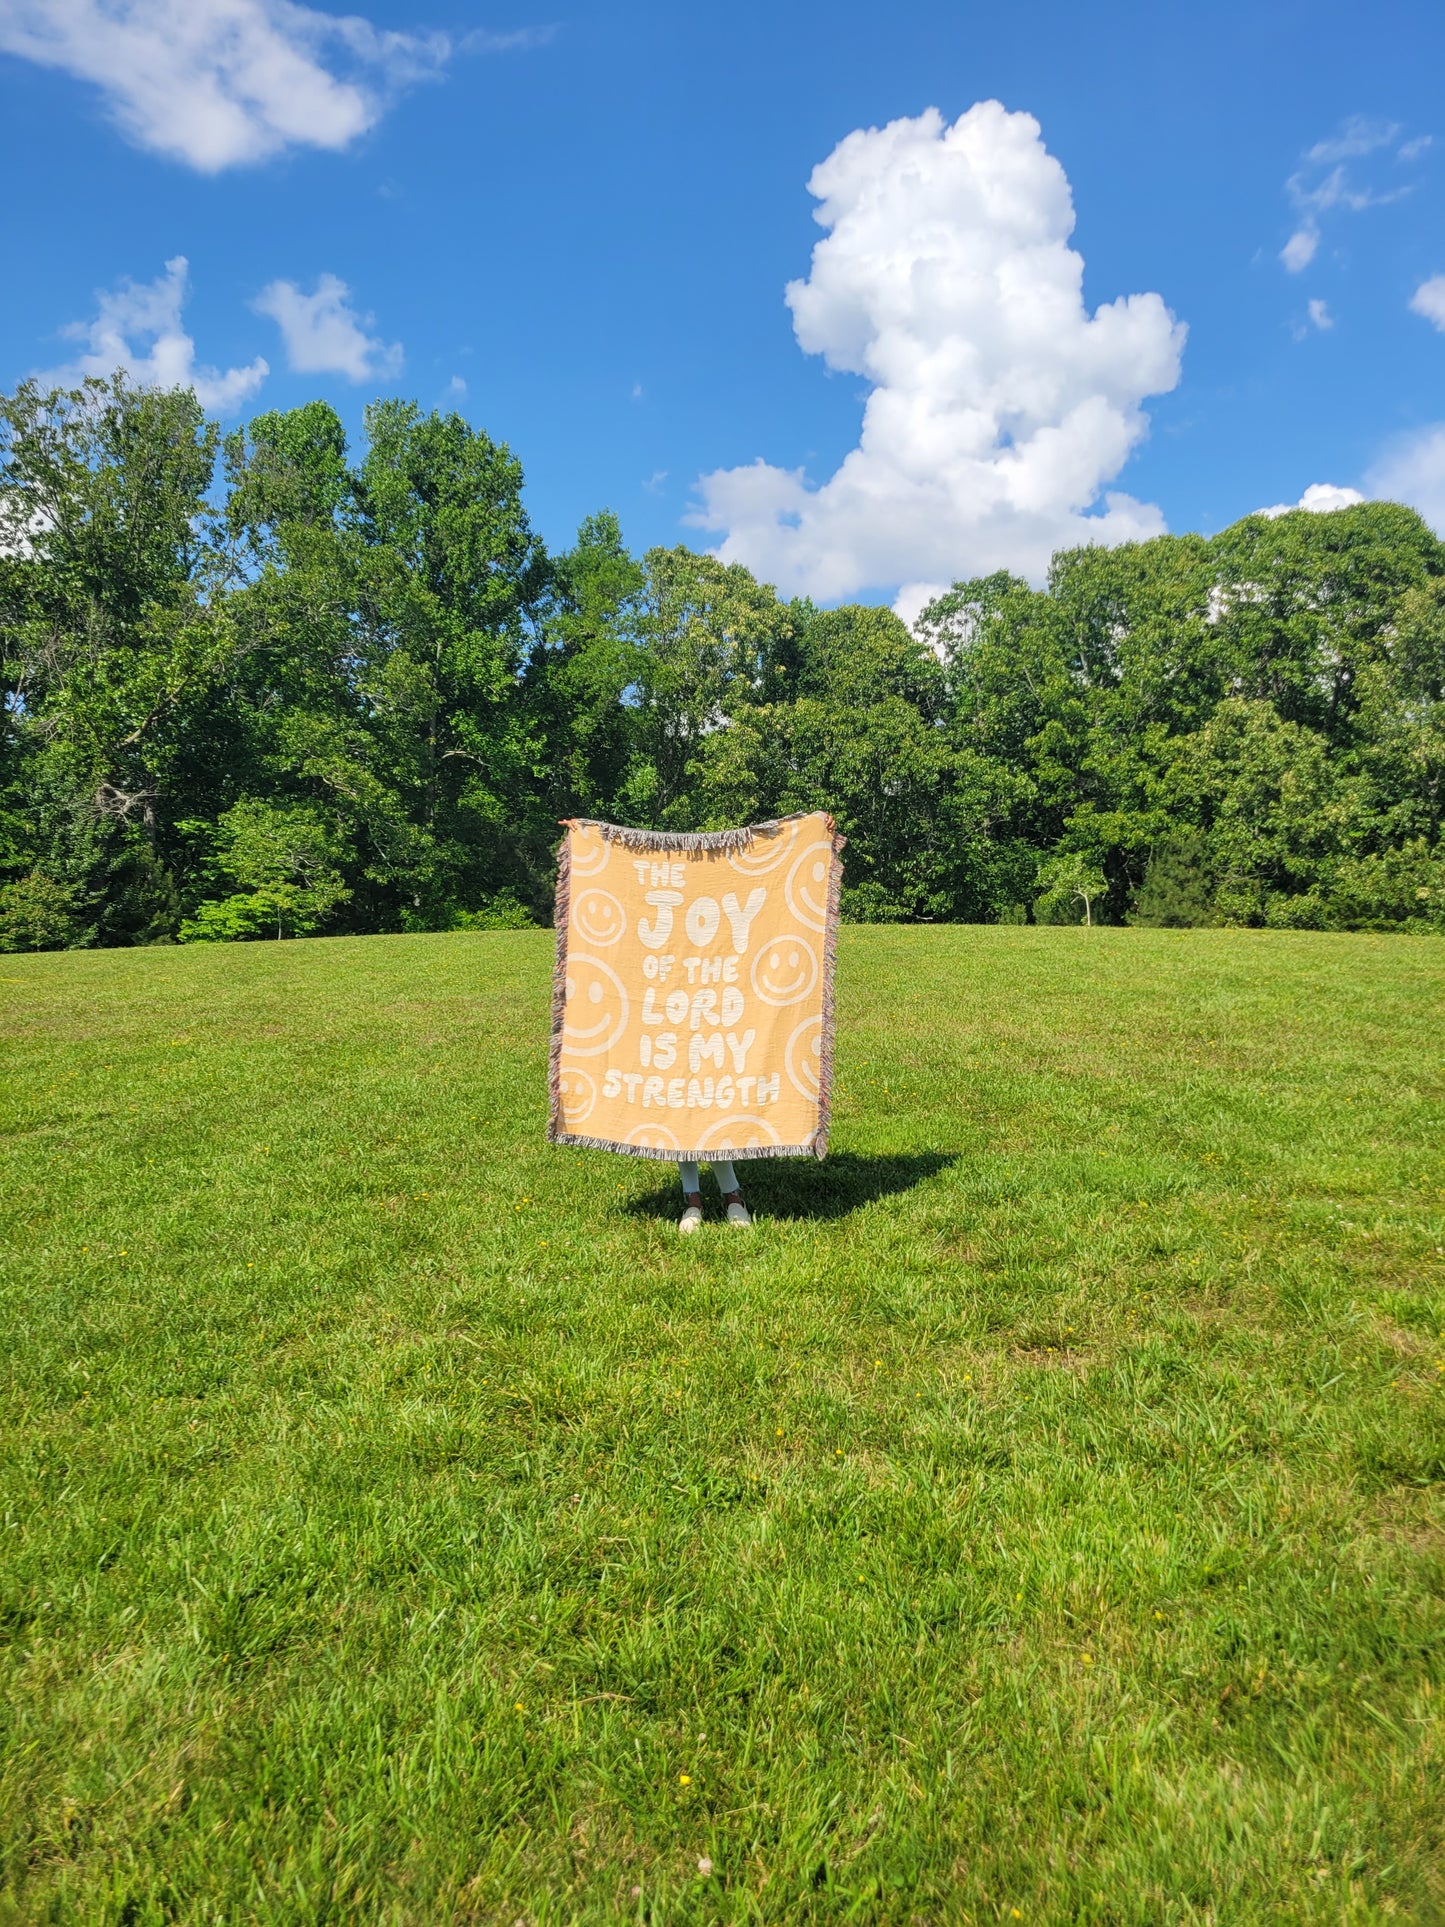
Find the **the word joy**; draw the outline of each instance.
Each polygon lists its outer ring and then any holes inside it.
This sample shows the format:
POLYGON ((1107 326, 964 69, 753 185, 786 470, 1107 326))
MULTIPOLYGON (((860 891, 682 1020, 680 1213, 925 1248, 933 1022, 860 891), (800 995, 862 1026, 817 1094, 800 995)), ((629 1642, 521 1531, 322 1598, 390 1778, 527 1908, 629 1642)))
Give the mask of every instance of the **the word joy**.
MULTIPOLYGON (((751 923, 766 904, 766 891, 760 886, 753 888, 742 905, 734 892, 725 893, 720 901, 709 895, 700 895, 687 904, 680 920, 688 940, 699 951, 711 948, 726 917, 735 954, 742 955, 747 949, 751 923)), ((660 951, 673 939, 676 915, 686 899, 681 888, 649 888, 644 899, 656 914, 652 918, 640 917, 637 928, 638 939, 647 950, 660 951)), ((648 866, 638 864, 639 871, 648 866)), ((672 866, 680 872, 683 866, 672 866)))

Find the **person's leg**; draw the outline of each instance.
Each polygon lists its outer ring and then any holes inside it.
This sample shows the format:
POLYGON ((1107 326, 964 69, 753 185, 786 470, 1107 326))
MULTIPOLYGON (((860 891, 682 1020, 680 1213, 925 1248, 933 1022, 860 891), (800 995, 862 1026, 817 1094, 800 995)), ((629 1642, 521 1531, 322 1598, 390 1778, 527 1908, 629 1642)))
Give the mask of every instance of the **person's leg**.
POLYGON ((751 1222, 731 1160, 720 1159, 711 1161, 711 1166, 724 1200, 727 1220, 730 1224, 744 1228, 750 1226, 751 1222))
POLYGON ((679 1171, 684 1197, 685 1208, 679 1226, 679 1231, 685 1235, 695 1232, 702 1225, 702 1208, 699 1167, 695 1161, 679 1160, 679 1171))

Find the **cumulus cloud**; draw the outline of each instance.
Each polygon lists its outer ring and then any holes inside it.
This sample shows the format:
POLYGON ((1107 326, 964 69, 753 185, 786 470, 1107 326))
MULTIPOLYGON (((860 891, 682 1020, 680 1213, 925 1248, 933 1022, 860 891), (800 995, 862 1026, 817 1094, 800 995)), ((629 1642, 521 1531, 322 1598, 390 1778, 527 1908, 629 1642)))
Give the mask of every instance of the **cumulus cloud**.
POLYGON ((1394 442, 1366 477, 1372 496, 1402 502, 1416 509, 1441 537, 1445 537, 1445 422, 1428 425, 1394 442))
POLYGON ((350 289, 345 282, 330 273, 321 275, 312 294, 304 294, 295 283, 285 280, 272 281, 252 302, 254 310, 275 320, 281 332, 290 370, 300 373, 337 373, 354 382, 393 378, 401 371, 403 352, 400 343, 386 344, 377 336, 366 333, 375 317, 357 314, 350 304, 350 289))
POLYGON ((58 386, 74 385, 88 376, 107 377, 123 369, 135 383, 165 387, 191 387, 204 408, 223 414, 233 413, 260 385, 269 372, 268 363, 259 356, 246 366, 223 371, 196 363, 195 342, 182 326, 182 313, 188 294, 188 262, 182 255, 165 262, 165 271, 152 282, 140 285, 126 278, 115 290, 97 292, 98 312, 93 320, 66 325, 61 336, 86 344, 75 360, 38 378, 58 386))
POLYGON ((1358 504, 1366 499, 1362 493, 1351 487, 1326 483, 1316 483, 1307 487, 1298 502, 1272 505, 1255 512, 1271 519, 1299 510, 1315 513, 1326 513, 1358 504))
POLYGON ((1140 402, 1177 384, 1185 332, 1157 294, 1134 294, 1087 311, 1082 298, 1083 260, 1067 243, 1075 221, 1069 183, 1033 118, 989 100, 948 125, 937 111, 848 135, 808 181, 825 235, 814 247, 810 274, 785 291, 800 348, 870 382, 859 443, 823 485, 763 460, 702 476, 695 525, 725 533, 718 553, 747 564, 786 590, 829 600, 881 585, 900 586, 900 607, 910 607, 926 587, 1003 566, 1040 580, 1055 548, 1091 541, 1110 543, 1156 535, 1164 526, 1159 508, 1112 491, 1099 498, 1148 428, 1140 402))
POLYGON ((1412 191, 1409 185, 1387 188, 1362 183, 1350 164, 1388 152, 1397 163, 1415 161, 1431 143, 1428 135, 1401 143, 1401 126, 1352 116, 1336 135, 1316 143, 1302 154, 1300 167, 1286 181, 1286 192, 1296 212, 1296 226, 1279 254, 1286 271, 1298 274, 1313 261, 1320 245, 1322 219, 1333 210, 1361 211, 1397 200, 1412 191))
POLYGON ((1329 312, 1327 304, 1323 299, 1311 299, 1308 304, 1308 314, 1311 322, 1319 331, 1326 331, 1334 327, 1334 321, 1329 312))
POLYGON ((455 45, 445 33, 383 31, 361 17, 328 13, 292 0, 0 0, 0 49, 100 87, 118 124, 133 141, 207 172, 260 161, 295 145, 341 150, 371 127, 402 88, 438 75, 454 52, 495 52, 545 45, 551 29, 527 29, 511 34, 472 32, 455 45))
POLYGON ((919 581, 906 584, 899 590, 892 604, 894 613, 911 629, 915 629, 924 610, 929 604, 947 592, 951 584, 943 582, 930 582, 919 581))
POLYGON ((1430 321, 1438 329, 1445 333, 1445 273, 1428 278, 1417 288, 1408 305, 1411 311, 1430 321))

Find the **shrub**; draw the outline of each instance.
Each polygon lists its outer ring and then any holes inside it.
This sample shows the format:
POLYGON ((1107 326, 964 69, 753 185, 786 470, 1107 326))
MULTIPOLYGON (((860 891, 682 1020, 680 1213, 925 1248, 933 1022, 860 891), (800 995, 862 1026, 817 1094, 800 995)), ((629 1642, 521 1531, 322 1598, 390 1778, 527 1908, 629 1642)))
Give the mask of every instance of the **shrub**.
POLYGON ((36 871, 27 876, 0 887, 0 951, 11 952, 56 950, 77 944, 82 934, 78 891, 36 871))
POLYGON ((1445 855, 1432 851, 1422 838, 1399 849, 1357 858, 1342 859, 1333 866, 1328 885, 1330 902, 1335 921, 1343 927, 1387 930, 1403 926, 1425 929, 1445 929, 1445 855))
POLYGON ((454 910, 448 929, 461 931, 516 929, 535 927, 535 917, 510 888, 503 888, 473 910, 454 910))
POLYGON ((843 889, 840 908, 841 919, 845 922, 867 924, 906 922, 908 911, 896 902, 884 886, 871 880, 843 889))
POLYGON ((311 935, 351 892, 338 883, 326 881, 307 886, 276 883, 248 892, 202 902, 194 917, 182 923, 179 934, 181 942, 208 941, 238 941, 311 935))
POLYGON ((1338 927, 1330 904, 1316 887, 1305 893, 1271 896, 1266 905, 1264 919, 1265 927, 1273 929, 1326 930, 1338 927))
POLYGON ((1196 833, 1188 832, 1161 840, 1153 853, 1128 922, 1142 927, 1171 928, 1197 927, 1214 921, 1204 839, 1196 833))

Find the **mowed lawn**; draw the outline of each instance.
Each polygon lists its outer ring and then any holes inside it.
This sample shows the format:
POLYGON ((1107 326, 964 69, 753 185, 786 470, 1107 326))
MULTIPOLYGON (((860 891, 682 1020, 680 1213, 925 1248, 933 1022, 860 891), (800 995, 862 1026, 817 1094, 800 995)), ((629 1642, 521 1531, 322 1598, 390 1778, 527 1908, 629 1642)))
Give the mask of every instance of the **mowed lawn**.
POLYGON ((0 958, 0 1444, 0 1922, 164 1922, 1340 1922, 1445 1920, 1445 943, 1399 938, 1063 929, 846 929, 842 938, 835 1150, 824 1165, 775 1161, 745 1171, 756 1230, 719 1225, 684 1243, 670 1168, 544 1144, 550 934, 502 933, 0 958))

